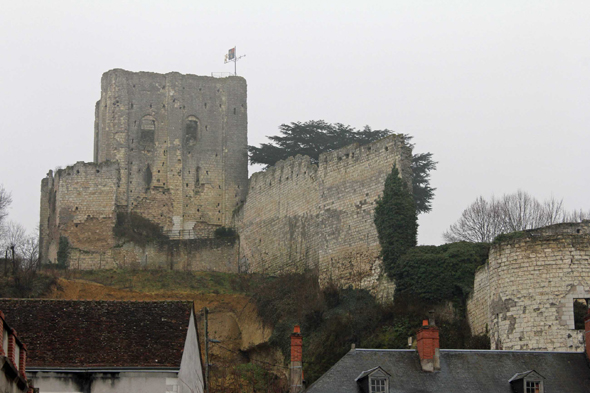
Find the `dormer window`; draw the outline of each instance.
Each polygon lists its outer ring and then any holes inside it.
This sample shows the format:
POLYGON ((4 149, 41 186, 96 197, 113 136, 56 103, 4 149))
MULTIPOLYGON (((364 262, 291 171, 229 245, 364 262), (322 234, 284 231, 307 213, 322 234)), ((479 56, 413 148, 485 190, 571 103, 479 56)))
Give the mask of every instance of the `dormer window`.
POLYGON ((511 385, 513 392, 536 393, 544 393, 543 381, 545 378, 534 370, 530 370, 525 372, 515 374, 509 381, 511 385))
POLYGON ((542 381, 526 381, 526 388, 525 393, 541 393, 542 391, 542 381))
POLYGON ((388 386, 389 382, 390 374, 380 367, 379 366, 362 372, 355 380, 360 387, 363 393, 381 393, 388 392, 389 388, 388 386))
POLYGON ((386 378, 374 377, 375 378, 370 378, 370 393, 375 393, 386 392, 388 391, 387 386, 387 380, 386 378))

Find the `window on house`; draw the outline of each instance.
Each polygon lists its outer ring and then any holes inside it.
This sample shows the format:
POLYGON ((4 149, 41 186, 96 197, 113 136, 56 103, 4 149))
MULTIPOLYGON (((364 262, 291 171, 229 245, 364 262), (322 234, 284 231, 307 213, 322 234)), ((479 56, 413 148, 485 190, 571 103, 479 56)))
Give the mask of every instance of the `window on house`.
POLYGON ((386 392, 387 385, 386 381, 387 382, 385 378, 371 378, 370 383, 370 392, 373 393, 386 392))
POLYGON ((581 330, 585 329, 584 319, 588 313, 588 299, 574 299, 573 307, 574 315, 574 321, 575 329, 581 330))
POLYGON ((542 382, 540 381, 526 381, 525 393, 542 393, 542 382))

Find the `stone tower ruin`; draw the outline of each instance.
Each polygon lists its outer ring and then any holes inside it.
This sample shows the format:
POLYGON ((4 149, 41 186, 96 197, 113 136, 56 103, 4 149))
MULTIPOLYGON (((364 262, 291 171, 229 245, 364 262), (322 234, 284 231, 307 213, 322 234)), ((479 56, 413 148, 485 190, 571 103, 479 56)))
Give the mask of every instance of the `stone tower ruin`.
POLYGON ((40 240, 42 263, 56 262, 60 238, 65 236, 73 248, 90 252, 105 252, 116 243, 111 234, 118 212, 136 213, 161 226, 169 238, 212 238, 216 228, 231 225, 233 210, 244 201, 247 188, 247 91, 245 78, 237 77, 217 78, 175 73, 161 74, 114 69, 102 75, 101 96, 95 109, 94 163, 79 163, 48 175, 42 182, 40 240))
POLYGON ((264 273, 273 275, 310 270, 317 271, 320 282, 365 288, 390 298, 395 286, 384 274, 377 233, 373 220, 375 204, 383 191, 385 180, 395 164, 404 181, 411 187, 411 149, 402 135, 391 135, 363 146, 356 144, 322 154, 317 165, 307 157, 292 157, 248 178, 246 81, 239 77, 216 78, 175 73, 162 74, 117 70, 107 71, 102 78, 100 99, 96 105, 94 163, 80 162, 48 174, 41 184, 40 255, 42 263, 61 263, 72 269, 93 269, 134 267, 264 273), (215 236, 216 229, 231 226, 225 237, 215 236))

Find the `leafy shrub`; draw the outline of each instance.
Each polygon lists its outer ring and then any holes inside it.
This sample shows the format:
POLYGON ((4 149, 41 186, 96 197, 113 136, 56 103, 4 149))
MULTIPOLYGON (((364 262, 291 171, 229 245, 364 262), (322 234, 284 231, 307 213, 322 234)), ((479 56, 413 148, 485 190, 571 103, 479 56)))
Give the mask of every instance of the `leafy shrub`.
POLYGON ((68 238, 64 236, 60 236, 57 254, 57 262, 58 268, 64 269, 64 268, 68 267, 68 261, 70 254, 70 247, 69 243, 68 238))
POLYGON ((463 301, 472 288, 476 269, 486 261, 490 245, 483 243, 458 242, 437 246, 420 246, 410 249, 399 261, 395 275, 396 285, 396 295, 405 293, 414 295, 426 301, 436 303, 446 300, 463 301))
POLYGON ((526 232, 522 231, 515 231, 517 232, 513 232, 502 234, 501 234, 495 237, 493 241, 493 244, 497 244, 503 242, 509 241, 526 237, 527 236, 526 232))
POLYGON ((163 232, 161 227, 157 224, 135 213, 119 212, 117 215, 116 223, 113 229, 113 233, 117 238, 129 240, 139 245, 144 245, 148 243, 168 240, 168 238, 163 232))
POLYGON ((233 238, 237 237, 237 232, 233 229, 234 228, 221 226, 214 231, 214 234, 215 238, 233 238))

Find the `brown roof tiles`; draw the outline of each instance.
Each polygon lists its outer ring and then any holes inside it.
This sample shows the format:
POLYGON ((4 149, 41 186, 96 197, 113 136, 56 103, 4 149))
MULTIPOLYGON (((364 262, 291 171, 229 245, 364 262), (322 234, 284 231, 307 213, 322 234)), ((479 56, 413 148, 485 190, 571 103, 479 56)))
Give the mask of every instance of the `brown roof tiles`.
POLYGON ((0 299, 0 308, 6 316, 7 322, 18 331, 19 337, 28 344, 28 367, 180 367, 181 360, 193 302, 170 301, 146 302, 111 301, 49 300, 11 299, 0 299))

